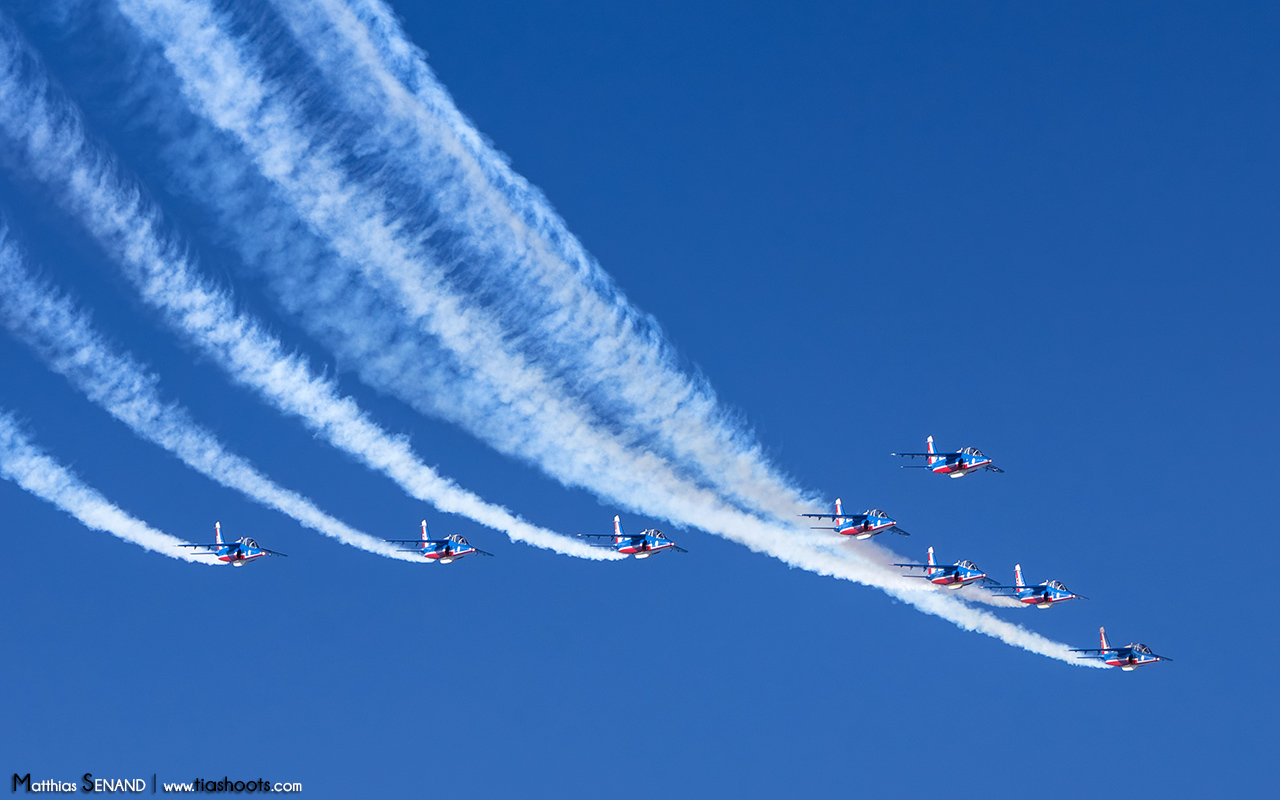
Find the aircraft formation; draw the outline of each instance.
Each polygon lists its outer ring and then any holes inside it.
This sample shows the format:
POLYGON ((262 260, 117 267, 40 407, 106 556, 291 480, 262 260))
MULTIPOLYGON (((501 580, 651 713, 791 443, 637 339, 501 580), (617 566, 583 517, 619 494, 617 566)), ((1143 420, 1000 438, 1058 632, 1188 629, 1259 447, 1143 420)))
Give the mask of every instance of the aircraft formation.
MULTIPOLYGON (((1069 600, 1087 598, 1070 590, 1059 580, 1049 580, 1033 584, 1025 581, 1020 563, 1014 566, 1014 584, 1008 585, 997 583, 971 561, 961 560, 948 565, 936 562, 934 547, 928 547, 926 563, 897 563, 893 565, 910 571, 905 577, 925 578, 937 586, 957 591, 969 585, 983 586, 994 594, 1013 598, 1024 604, 1046 609, 1069 600)), ((980 471, 1003 473, 990 457, 977 448, 967 447, 951 452, 941 452, 936 449, 933 436, 926 438, 926 452, 894 453, 890 455, 911 458, 925 458, 925 464, 902 465, 906 468, 927 469, 936 474, 958 479, 980 471)), ((898 526, 895 519, 879 509, 870 509, 860 514, 844 513, 841 499, 836 499, 834 514, 808 513, 799 516, 833 521, 833 526, 814 527, 864 541, 885 532, 910 535, 898 526)), ((1128 672, 1142 666, 1172 659, 1155 654, 1146 644, 1133 643, 1120 647, 1109 646, 1104 629, 1100 629, 1101 648, 1073 649, 1083 658, 1097 659, 1128 672)))
MULTIPOLYGON (((896 563, 892 565, 908 570, 923 570, 922 575, 909 572, 904 576, 926 579, 936 586, 955 591, 970 585, 982 586, 996 595, 1012 598, 1044 610, 1071 599, 1089 599, 1073 592, 1057 579, 1031 584, 1025 581, 1020 563, 1014 566, 1014 583, 1006 586, 992 579, 972 561, 961 560, 949 565, 937 563, 933 546, 928 548, 926 563, 896 563)), ((909 536, 889 514, 879 509, 868 509, 861 513, 845 513, 841 499, 835 499, 835 513, 806 513, 798 516, 809 519, 832 520, 832 526, 812 526, 816 530, 830 530, 858 541, 886 533, 909 536)), ((1005 472, 977 448, 965 447, 953 452, 938 452, 930 435, 924 453, 891 453, 896 456, 927 459, 925 465, 905 465, 956 478, 982 471, 1005 472)), ((577 534, 582 538, 610 540, 598 546, 641 560, 668 550, 688 553, 659 530, 650 528, 632 536, 623 532, 620 516, 615 516, 613 534, 577 534)), ((390 544, 411 545, 399 551, 419 553, 427 562, 446 564, 474 554, 493 556, 474 546, 458 533, 433 540, 423 519, 420 539, 383 540, 390 544)), ((1128 672, 1142 666, 1172 659, 1155 654, 1145 643, 1110 646, 1104 628, 1100 628, 1100 648, 1072 649, 1082 658, 1097 659, 1128 672)), ((223 542, 220 523, 215 523, 215 543, 182 545, 237 567, 267 556, 286 555, 262 547, 246 536, 230 543, 223 542)))

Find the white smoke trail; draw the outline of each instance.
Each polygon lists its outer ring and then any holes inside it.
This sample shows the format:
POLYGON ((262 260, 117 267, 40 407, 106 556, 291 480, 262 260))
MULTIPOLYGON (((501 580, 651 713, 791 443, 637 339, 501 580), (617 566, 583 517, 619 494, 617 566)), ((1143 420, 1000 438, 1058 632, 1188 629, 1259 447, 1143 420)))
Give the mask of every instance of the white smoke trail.
MULTIPOLYGON (((460 113, 417 49, 405 39, 388 10, 375 0, 354 0, 355 12, 338 0, 273 0, 293 32, 362 121, 360 140, 349 152, 381 149, 402 167, 394 173, 419 184, 452 222, 450 248, 459 248, 458 235, 469 241, 474 260, 487 262, 489 272, 522 279, 511 295, 510 312, 501 317, 503 341, 526 340, 529 330, 549 327, 560 361, 631 396, 611 401, 627 407, 624 426, 659 433, 682 466, 690 464, 736 501, 785 518, 813 504, 807 492, 781 484, 756 445, 719 411, 711 389, 685 376, 656 326, 647 324, 570 233, 539 192, 512 170, 460 113)), ((329 188, 342 183, 321 146, 308 138, 280 99, 286 94, 262 80, 240 54, 220 53, 217 65, 235 74, 218 73, 212 81, 200 73, 197 59, 187 61, 186 79, 206 87, 197 99, 217 126, 236 135, 249 152, 265 152, 269 146, 254 147, 254 135, 285 142, 289 152, 319 154, 302 173, 329 188), (248 96, 264 98, 262 115, 271 122, 242 125, 209 109, 223 106, 227 100, 206 88, 212 83, 250 88, 248 96)), ((328 287, 303 312, 303 316, 324 316, 323 329, 347 328, 335 349, 365 363, 380 349, 366 344, 362 352, 351 345, 361 331, 397 324, 369 316, 367 301, 334 306, 328 287)), ((411 357, 393 359, 388 372, 367 382, 393 392, 426 413, 438 408, 415 403, 430 386, 412 383, 411 357)), ((858 553, 891 573, 900 556, 873 543, 862 543, 858 553)), ((968 601, 1006 608, 1028 608, 1017 600, 972 590, 960 596, 968 601)), ((257 261, 283 277, 297 273, 287 259, 257 261)), ((410 273, 428 260, 408 256, 387 272, 410 273)), ((308 189, 265 169, 294 199, 308 189)), ((230 154, 208 160, 221 172, 235 172, 230 154)), ((467 318, 448 322, 470 331, 478 325, 474 309, 467 318)), ((310 288, 295 281, 280 295, 306 296, 310 288)), ((585 389, 580 375, 573 388, 598 398, 599 388, 585 389)), ((563 460, 545 452, 534 463, 563 460)), ((192 186, 204 186, 212 176, 205 172, 192 186)), ((507 377, 514 367, 506 361, 498 372, 507 377)), ((233 228, 247 231, 250 220, 240 219, 233 228)), ((492 353, 496 338, 490 338, 483 352, 492 353)), ((507 429, 538 425, 530 419, 507 429)), ((664 513, 646 502, 641 509, 664 513)), ((197 13, 204 25, 215 21, 197 13)), ((326 262, 330 272, 344 267, 326 262)), ((579 441, 579 447, 603 446, 579 441)), ((256 245, 242 250, 262 253, 256 245)))
POLYGON ((222 367, 236 382, 251 389, 278 409, 297 418, 332 444, 395 481, 411 496, 508 534, 509 538, 565 554, 596 560, 614 559, 618 555, 533 525, 455 485, 423 463, 403 438, 383 432, 350 398, 341 395, 332 381, 316 376, 302 357, 286 354, 283 345, 254 320, 236 310, 229 296, 207 284, 178 241, 164 235, 161 215, 119 173, 106 149, 85 137, 82 121, 72 105, 52 88, 43 69, 9 25, 0 23, 0 131, 9 141, 9 154, 51 191, 58 202, 76 218, 118 264, 146 302, 159 310, 166 322, 222 367))
POLYGON ((740 421, 727 414, 708 384, 685 373, 654 320, 632 307, 611 279, 586 252, 541 194, 514 171, 457 109, 445 88, 435 79, 421 52, 404 37, 389 9, 374 0, 355 0, 350 7, 339 0, 274 0, 285 21, 344 101, 344 110, 360 117, 360 150, 376 150, 395 166, 386 172, 417 190, 406 210, 422 205, 440 211, 432 220, 432 238, 446 237, 449 261, 483 273, 486 310, 498 316, 512 343, 567 382, 575 396, 587 396, 597 411, 619 419, 625 427, 740 505, 784 517, 816 500, 781 478, 740 421))
POLYGON ((87 527, 103 531, 152 551, 180 560, 196 563, 219 564, 217 560, 198 557, 190 549, 181 547, 186 542, 154 529, 132 517, 110 502, 97 491, 85 485, 77 476, 44 453, 25 436, 16 420, 8 412, 0 411, 0 476, 12 481, 26 491, 49 502, 74 517, 87 527))
MULTIPOLYGON (((352 279, 363 277, 444 348, 456 365, 457 374, 442 378, 437 370, 424 370, 413 351, 372 352, 367 331, 371 311, 380 316, 391 313, 384 305, 365 310, 361 325, 353 325, 349 315, 324 310, 323 303, 307 304, 304 314, 325 316, 325 324, 350 333, 340 355, 363 366, 360 377, 428 413, 436 412, 472 431, 499 450, 540 465, 571 485, 598 486, 601 465, 609 465, 620 486, 659 483, 670 493, 689 484, 688 476, 648 449, 633 446, 606 431, 592 412, 543 370, 510 351, 506 343, 509 334, 447 286, 439 269, 423 269, 422 254, 401 236, 397 224, 386 215, 384 199, 346 180, 337 156, 310 139, 278 88, 267 84, 224 31, 210 8, 197 3, 124 0, 119 6, 145 37, 161 46, 179 76, 191 104, 219 128, 232 134, 252 157, 263 175, 276 184, 300 217, 329 243, 352 279), (650 465, 624 465, 627 452, 650 465)), ((349 297, 328 298, 349 310, 349 297)), ((789 512, 801 503, 793 491, 789 512)), ((633 491, 612 492, 614 497, 630 497, 633 491)), ((386 327, 386 320, 377 320, 372 329, 386 327)))
MULTIPOLYGON (((161 44, 169 58, 174 61, 195 106, 237 135, 258 161, 262 170, 293 194, 293 201, 314 224, 347 220, 351 227, 331 234, 337 248, 358 250, 361 257, 377 260, 378 253, 361 237, 368 237, 394 251, 397 243, 378 213, 367 208, 319 152, 297 136, 287 111, 263 99, 272 95, 257 81, 209 10, 201 5, 171 2, 156 4, 126 2, 125 6, 145 36, 161 44), (312 179, 322 188, 306 185, 312 179)), ((874 586, 968 629, 982 631, 1029 650, 1070 661, 1065 647, 972 608, 959 601, 877 567, 854 550, 758 519, 727 506, 709 492, 685 485, 669 485, 670 474, 635 466, 666 467, 646 454, 620 452, 622 470, 594 459, 590 451, 569 450, 570 463, 553 460, 539 461, 548 472, 590 472, 582 483, 672 520, 692 524, 804 568, 874 586)), ((541 408, 533 419, 546 422, 559 431, 565 426, 552 409, 541 408)), ((580 419, 568 427, 580 436, 599 436, 596 432, 579 429, 580 419)), ((353 333, 368 320, 349 320, 353 333)), ((471 330, 455 320, 462 333, 471 330)))
POLYGON ((310 528, 352 546, 388 557, 417 562, 421 559, 330 517, 301 495, 279 486, 256 470, 247 460, 227 451, 214 434, 195 423, 184 409, 161 400, 157 387, 158 380, 131 357, 114 351, 93 327, 86 314, 77 310, 71 301, 30 274, 23 264, 24 258, 10 240, 4 223, 0 220, 0 318, 13 335, 35 350, 53 371, 67 378, 77 389, 141 437, 169 451, 192 468, 224 486, 238 490, 251 499, 283 513, 310 528))
MULTIPOLYGON (((379 0, 272 0, 285 22, 361 123, 360 151, 378 149, 399 166, 395 175, 422 186, 422 195, 446 210, 453 250, 463 246, 492 273, 519 282, 504 293, 512 299, 500 318, 510 340, 527 341, 535 330, 550 341, 539 346, 557 353, 561 365, 575 372, 574 389, 597 399, 610 388, 628 427, 658 433, 675 459, 695 465, 718 489, 744 504, 785 518, 814 503, 812 496, 782 482, 754 442, 723 414, 710 386, 689 380, 655 324, 631 307, 613 281, 586 252, 542 194, 521 177, 460 112, 429 66, 422 51, 405 37, 391 10, 379 0)), ((1026 608, 1015 599, 971 591, 965 599, 1001 607, 1026 608)), ((861 551, 886 569, 901 556, 867 542, 861 551)))

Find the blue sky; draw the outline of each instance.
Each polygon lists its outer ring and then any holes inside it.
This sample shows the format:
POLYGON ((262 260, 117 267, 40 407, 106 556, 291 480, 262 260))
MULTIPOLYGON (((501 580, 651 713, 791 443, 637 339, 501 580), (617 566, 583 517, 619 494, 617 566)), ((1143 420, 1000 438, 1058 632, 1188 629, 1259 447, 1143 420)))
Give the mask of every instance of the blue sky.
MULTIPOLYGON (((1072 647, 1094 647, 1098 625, 1176 660, 1132 674, 1076 668, 958 628, 873 589, 800 570, 706 532, 628 510, 629 500, 562 486, 543 469, 367 383, 236 250, 237 236, 210 209, 220 198, 183 190, 173 134, 199 118, 135 79, 150 57, 105 3, 70 27, 23 1, 3 8, 103 144, 118 154, 211 278, 449 478, 545 529, 603 533, 617 512, 630 530, 658 524, 691 553, 600 564, 536 549, 414 499, 227 378, 214 361, 174 334, 82 227, 10 152, 0 166, 0 207, 33 265, 86 308, 113 343, 149 364, 164 394, 272 478, 373 537, 410 538, 424 516, 439 533, 460 532, 499 557, 444 566, 404 565, 327 539, 202 477, 93 406, 13 337, 0 334, 0 399, 45 450, 130 514, 188 542, 208 539, 214 522, 291 556, 233 571, 188 566, 87 528, 8 481, 0 489, 12 554, 3 565, 3 774, 260 778, 301 781, 308 796, 846 796, 853 791, 924 797, 943 779, 986 790, 1080 792, 1120 783, 1171 796, 1265 792, 1264 755, 1275 751, 1274 627, 1265 610, 1264 566, 1276 558, 1266 455, 1275 448, 1278 131, 1274 7, 942 5, 585 4, 396 4, 406 30, 468 118, 548 200, 635 306, 654 316, 690 371, 704 374, 784 474, 821 497, 890 510, 913 535, 887 544, 914 561, 932 544, 946 562, 968 557, 1005 581, 1018 561, 1032 579, 1058 578, 1092 599, 1053 609, 991 612, 1072 647), (1008 471, 954 481, 900 468, 889 452, 919 448, 929 433, 944 447, 980 446, 1008 471)), ((309 56, 273 16, 231 3, 225 11, 238 35, 276 42, 266 71, 306 79, 309 56)), ((347 130, 325 97, 310 97, 316 124, 347 130)))

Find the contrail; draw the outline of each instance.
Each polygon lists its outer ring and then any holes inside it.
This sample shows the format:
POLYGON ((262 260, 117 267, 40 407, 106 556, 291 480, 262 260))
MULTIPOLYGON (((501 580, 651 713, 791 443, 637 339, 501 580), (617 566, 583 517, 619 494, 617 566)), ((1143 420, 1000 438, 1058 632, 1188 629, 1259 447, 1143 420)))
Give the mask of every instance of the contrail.
POLYGON ((10 239, 5 223, 0 219, 0 317, 11 333, 35 351, 51 369, 141 437, 169 451, 196 471, 327 536, 363 550, 407 561, 420 561, 415 556, 349 526, 320 511, 309 499, 275 484, 243 458, 227 451, 215 435, 195 422, 184 408, 162 401, 157 388, 158 380, 129 355, 116 352, 93 327, 87 315, 75 308, 71 300, 36 279, 24 266, 24 258, 10 239))
POLYGON ((422 237, 422 248, 446 252, 441 258, 454 271, 483 276, 474 280, 486 310, 499 318, 511 342, 606 416, 683 466, 694 469, 699 479, 744 507, 783 517, 816 500, 781 477, 738 417, 728 414, 705 379, 685 372, 654 319, 636 310, 567 228, 541 193, 529 185, 460 113, 445 88, 435 78, 420 50, 404 37, 390 10, 375 0, 343 3, 338 0, 273 0, 283 18, 343 102, 343 111, 359 118, 360 150, 374 150, 393 165, 374 174, 392 192, 391 182, 410 199, 399 203, 403 217, 426 217, 431 235, 422 237))
MULTIPOLYGON (((420 193, 405 211, 424 204, 441 209, 432 227, 450 226, 449 249, 469 248, 467 257, 452 255, 451 264, 482 264, 487 273, 486 283, 499 282, 503 290, 485 292, 485 309, 501 305, 506 340, 537 348, 542 356, 554 350, 557 365, 570 372, 574 393, 590 396, 594 409, 605 403, 628 429, 660 434, 672 458, 682 465, 693 464, 723 496, 783 519, 813 506, 815 497, 783 482, 756 444, 721 408, 709 384, 687 377, 655 322, 635 309, 564 224, 541 193, 529 185, 461 114, 417 47, 405 38, 391 10, 377 0, 272 0, 291 30, 361 124, 360 150, 380 147, 387 158, 398 163, 396 179, 416 183, 420 193), (547 340, 531 342, 539 334, 547 340)), ((1005 608, 1026 608, 1018 601, 977 591, 964 599, 1005 608)), ((887 570, 901 556, 866 542, 862 551, 887 570)))
POLYGON ((77 476, 44 453, 25 436, 16 420, 7 412, 0 410, 0 474, 26 491, 58 507, 91 529, 105 531, 119 538, 172 558, 195 563, 218 564, 217 560, 203 559, 180 545, 187 544, 182 540, 156 530, 129 515, 110 502, 98 492, 84 484, 77 476))
MULTIPOLYGON (((330 233, 336 250, 350 260, 377 259, 386 251, 404 252, 387 221, 345 181, 323 153, 299 136, 287 109, 263 98, 275 96, 256 80, 210 10, 202 5, 172 2, 158 4, 126 3, 124 7, 146 37, 158 43, 175 66, 194 105, 224 129, 234 132, 268 176, 278 183, 310 222, 320 228, 341 218, 350 226, 330 233), (374 240, 384 251, 371 247, 374 240)), ((884 571, 852 549, 810 537, 793 528, 764 521, 726 505, 712 493, 688 485, 669 486, 664 463, 644 453, 623 452, 621 466, 600 462, 594 453, 567 447, 568 463, 552 459, 536 461, 549 473, 590 473, 576 482, 669 519, 701 527, 806 569, 871 585, 968 629, 984 632, 1021 647, 1074 663, 1065 647, 934 591, 922 590, 917 583, 884 571), (647 470, 644 466, 658 466, 663 472, 647 470)), ((564 421, 543 407, 531 419, 557 431, 565 430, 564 421)), ((589 430, 580 430, 576 419, 567 429, 579 435, 597 435, 589 430)), ((462 330, 443 332, 451 336, 474 332, 455 320, 462 330)), ((429 294, 420 300, 438 303, 443 298, 429 294)), ((362 326, 367 320, 350 320, 351 327, 362 326)))
MULTIPOLYGON (((267 84, 220 26, 217 16, 203 4, 175 2, 149 3, 126 0, 119 5, 145 38, 161 47, 175 69, 191 105, 221 130, 231 133, 306 224, 320 234, 337 255, 345 273, 339 281, 329 277, 328 284, 364 281, 387 300, 354 310, 355 298, 329 293, 305 304, 300 313, 314 321, 308 328, 337 329, 346 337, 324 339, 344 360, 359 364, 361 378, 420 409, 462 425, 502 452, 542 466, 570 485, 594 486, 603 463, 624 483, 661 483, 674 492, 691 482, 686 463, 672 464, 634 437, 632 425, 611 433, 580 397, 573 396, 546 370, 512 351, 507 341, 516 334, 493 321, 467 297, 453 291, 439 268, 424 268, 424 254, 401 234, 399 223, 387 216, 385 199, 347 180, 336 153, 310 139, 277 86, 267 84), (373 348, 370 331, 386 329, 397 312, 406 318, 391 349, 373 348), (432 351, 431 341, 451 359, 452 371, 444 371, 436 358, 424 369, 419 354, 432 351), (626 450, 652 464, 650 470, 623 466, 626 450), (363 319, 355 325, 350 314, 363 311, 363 319)), ((735 501, 754 492, 719 492, 735 501)), ((801 503, 791 491, 790 512, 801 503)), ((673 439, 695 439, 680 432, 673 439)))
POLYGON ((177 238, 165 234, 162 216, 119 171, 108 151, 88 139, 75 107, 51 86, 42 66, 8 24, 0 24, 0 130, 8 139, 12 156, 36 178, 120 266, 143 300, 161 312, 164 320, 225 370, 238 383, 249 388, 278 409, 297 418, 330 443, 398 483, 411 496, 505 533, 514 540, 588 559, 609 560, 619 556, 531 524, 461 488, 423 463, 404 439, 384 433, 350 398, 341 395, 333 381, 317 376, 302 357, 291 354, 255 320, 237 310, 229 297, 205 281, 177 238))

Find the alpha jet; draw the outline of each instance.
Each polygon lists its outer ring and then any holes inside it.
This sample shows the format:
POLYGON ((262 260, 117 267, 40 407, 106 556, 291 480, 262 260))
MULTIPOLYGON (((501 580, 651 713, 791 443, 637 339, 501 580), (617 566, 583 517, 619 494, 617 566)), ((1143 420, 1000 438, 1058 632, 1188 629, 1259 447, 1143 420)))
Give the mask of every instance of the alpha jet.
POLYGON ((426 522, 424 519, 421 523, 421 539, 409 540, 384 540, 389 543, 417 545, 410 548, 402 548, 399 552, 417 552, 430 562, 446 564, 472 554, 492 556, 493 554, 479 549, 469 544, 465 538, 458 534, 452 534, 443 539, 430 539, 426 522))
POLYGON ((220 561, 238 567, 268 555, 277 556, 287 555, 261 547, 255 540, 247 537, 242 537, 231 543, 224 542, 221 535, 220 522, 215 522, 215 543, 199 544, 182 544, 181 547, 204 548, 195 555, 210 555, 215 557, 220 561))
POLYGON ((937 474, 945 474, 953 478, 959 478, 980 470, 1002 473, 1005 471, 993 465, 992 460, 976 448, 964 447, 957 451, 942 453, 935 451, 933 436, 928 436, 927 441, 927 453, 892 453, 891 455, 914 458, 924 456, 927 460, 926 465, 903 465, 903 468, 926 468, 937 474))
POLYGON ((1113 647, 1109 645, 1105 632, 1105 628, 1100 628, 1100 641, 1101 647, 1097 649, 1074 649, 1070 652, 1082 653, 1079 657, 1102 660, 1110 666, 1120 667, 1124 671, 1132 671, 1138 667, 1162 661, 1172 661, 1172 659, 1155 654, 1147 645, 1139 643, 1131 643, 1125 646, 1113 647))
POLYGON ((1073 593, 1061 582, 1053 580, 1033 585, 1025 584, 1019 563, 1015 567, 1015 584, 1011 586, 998 585, 990 587, 993 592, 1013 597, 1025 604, 1033 604, 1040 609, 1047 609, 1058 603, 1073 599, 1089 599, 1086 597, 1073 593))
POLYGON ((895 520, 879 509, 870 509, 860 514, 843 514, 841 501, 838 497, 835 502, 836 514, 805 514, 799 515, 807 518, 830 519, 834 521, 834 526, 814 526, 812 529, 833 530, 842 535, 852 536, 856 539, 864 540, 885 532, 889 532, 901 535, 911 535, 904 530, 898 527, 895 520))
POLYGON ((925 575, 906 576, 927 578, 931 583, 954 590, 958 590, 971 583, 982 581, 992 582, 981 569, 971 562, 966 560, 959 561, 950 566, 935 564, 934 547, 928 547, 927 564, 899 563, 893 565, 910 569, 920 568, 925 570, 925 575))
POLYGON ((614 550, 625 555, 632 555, 639 560, 667 550, 674 550, 687 553, 688 551, 678 546, 659 530, 648 529, 637 535, 627 535, 622 532, 619 515, 614 517, 614 534, 577 534, 582 538, 591 538, 611 539, 611 545, 614 550))

